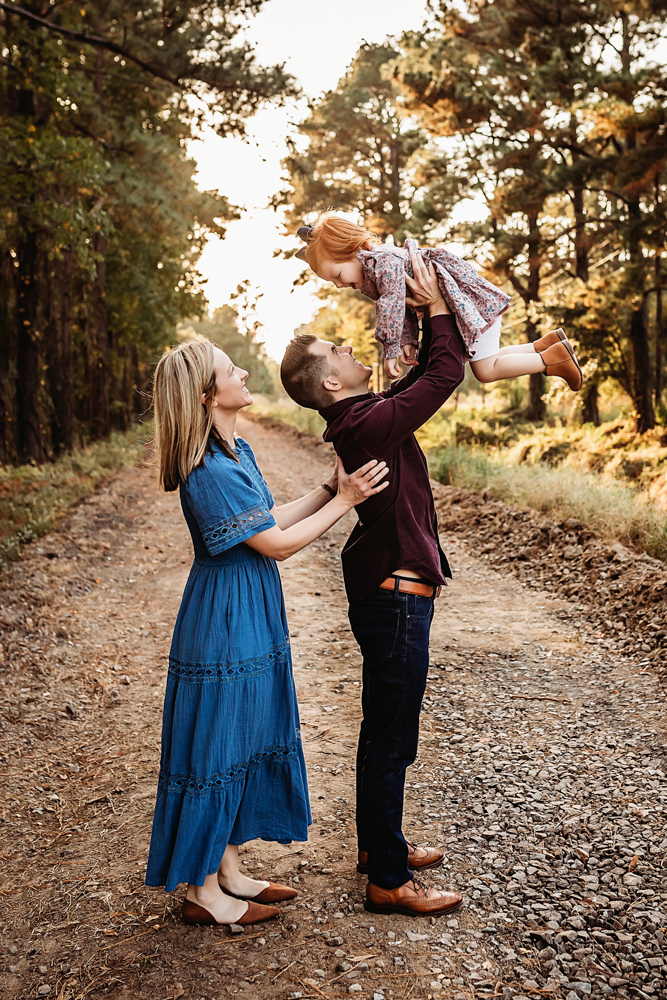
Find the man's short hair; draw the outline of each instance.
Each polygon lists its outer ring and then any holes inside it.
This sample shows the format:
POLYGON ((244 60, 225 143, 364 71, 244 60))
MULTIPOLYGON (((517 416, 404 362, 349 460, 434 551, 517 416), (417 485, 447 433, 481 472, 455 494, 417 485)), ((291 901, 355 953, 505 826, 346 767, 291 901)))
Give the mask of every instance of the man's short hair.
POLYGON ((319 339, 313 335, 302 334, 295 337, 288 346, 281 364, 280 373, 282 384, 288 395, 298 404, 305 407, 320 410, 334 401, 332 396, 323 386, 324 380, 330 375, 337 375, 338 371, 333 368, 326 357, 311 352, 309 347, 319 339))

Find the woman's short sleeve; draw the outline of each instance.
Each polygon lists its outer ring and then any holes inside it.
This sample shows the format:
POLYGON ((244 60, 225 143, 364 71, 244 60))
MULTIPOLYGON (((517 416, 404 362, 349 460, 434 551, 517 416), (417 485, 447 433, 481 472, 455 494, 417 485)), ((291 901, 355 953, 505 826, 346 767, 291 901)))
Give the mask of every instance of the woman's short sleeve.
POLYGON ((216 451, 213 455, 207 455, 204 464, 192 472, 183 486, 188 505, 198 525, 208 552, 214 556, 246 541, 254 535, 276 525, 265 491, 260 492, 249 473, 239 464, 216 451))

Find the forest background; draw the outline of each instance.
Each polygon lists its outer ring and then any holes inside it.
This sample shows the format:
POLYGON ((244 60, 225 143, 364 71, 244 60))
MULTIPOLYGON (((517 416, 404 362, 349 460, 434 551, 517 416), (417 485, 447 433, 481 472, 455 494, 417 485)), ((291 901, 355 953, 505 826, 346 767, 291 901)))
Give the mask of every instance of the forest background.
MULTIPOLYGON (((588 496, 596 475, 635 484, 634 500, 661 502, 667 491, 666 335, 663 315, 665 231, 665 36, 667 4, 656 0, 535 2, 432 2, 423 29, 362 47, 336 87, 313 100, 290 141, 283 188, 272 200, 286 237, 327 208, 345 211, 390 242, 413 236, 423 244, 452 244, 513 296, 504 324, 504 342, 533 339, 561 325, 575 342, 588 378, 575 403, 538 375, 476 395, 469 382, 424 434, 439 478, 512 492, 503 468, 575 466, 588 496)), ((298 423, 306 418, 276 405, 276 370, 263 349, 249 282, 210 317, 197 264, 208 234, 220 235, 240 211, 221 194, 198 190, 186 143, 207 120, 223 135, 243 135, 246 121, 262 105, 288 102, 298 94, 298 83, 280 66, 260 66, 242 32, 262 0, 208 3, 44 0, 19 4, 0 0, 0 454, 8 496, 35 475, 7 470, 40 468, 79 447, 127 430, 145 413, 152 365, 181 329, 208 334, 247 367, 272 408, 298 423)), ((365 360, 378 361, 373 339, 373 306, 356 292, 320 289, 322 304, 307 330, 353 346, 365 360)), ((547 506, 562 503, 563 482, 541 477, 547 506)), ((535 483, 517 468, 519 491, 539 504, 535 483)), ((288 238, 279 253, 293 255, 297 240, 288 238)))

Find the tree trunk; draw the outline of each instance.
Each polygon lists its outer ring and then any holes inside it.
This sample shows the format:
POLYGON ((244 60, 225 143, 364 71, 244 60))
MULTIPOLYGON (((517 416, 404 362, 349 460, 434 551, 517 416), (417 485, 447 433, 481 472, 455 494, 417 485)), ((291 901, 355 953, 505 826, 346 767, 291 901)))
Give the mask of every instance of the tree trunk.
POLYGON ((56 299, 56 286, 53 264, 46 259, 43 274, 44 314, 44 351, 46 363, 46 377, 50 400, 50 445, 52 458, 62 454, 62 428, 60 419, 62 394, 60 366, 60 327, 58 319, 59 308, 56 299))
POLYGON ((580 413, 580 420, 582 424, 592 423, 596 426, 600 426, 599 403, 599 388, 597 383, 590 383, 586 387, 582 395, 582 405, 580 413))
POLYGON ((16 305, 15 309, 16 323, 16 352, 17 374, 16 382, 17 448, 19 461, 43 462, 45 457, 39 417, 40 371, 39 331, 37 327, 37 309, 39 285, 38 278, 38 254, 36 233, 27 230, 25 236, 17 242, 15 259, 18 265, 14 270, 16 305))
MULTIPOLYGON (((540 279, 540 239, 539 218, 536 212, 528 216, 529 230, 527 245, 529 270, 527 290, 523 296, 527 311, 531 302, 539 301, 540 279)), ((545 379, 543 373, 534 373, 529 376, 529 401, 525 416, 528 420, 536 422, 543 422, 546 416, 546 405, 542 397, 545 392, 545 379)), ((528 340, 531 344, 539 338, 539 333, 533 320, 528 318, 526 322, 526 335, 528 340)))
POLYGON ((80 341, 79 348, 84 378, 82 384, 86 387, 76 398, 76 409, 77 417, 82 426, 84 437, 87 441, 92 421, 93 401, 93 335, 94 331, 90 290, 85 280, 81 286, 83 321, 83 329, 84 335, 80 341))
POLYGON ((586 236, 586 219, 584 207, 584 192, 582 186, 576 185, 573 190, 573 204, 575 219, 575 236, 574 240, 576 264, 576 276, 586 283, 589 278, 588 254, 586 236))
POLYGON ((545 379, 543 373, 534 373, 529 376, 529 401, 525 416, 527 420, 538 423, 543 422, 546 416, 546 405, 543 398, 545 391, 545 379))
POLYGON ((109 345, 106 302, 106 237, 98 232, 94 239, 94 248, 98 256, 94 286, 93 316, 92 320, 91 413, 91 429, 93 438, 98 439, 106 438, 110 431, 109 376, 109 345))
MULTIPOLYGON (((106 299, 106 260, 107 240, 104 234, 98 230, 93 239, 93 248, 97 257, 93 296, 92 335, 90 346, 91 356, 91 434, 94 439, 102 439, 108 437, 110 430, 110 381, 109 358, 109 338, 106 299)), ((97 111, 101 116, 103 111, 104 83, 104 52, 99 47, 96 52, 95 71, 93 82, 94 93, 97 100, 97 111)))
POLYGON ((73 368, 73 357, 71 327, 71 315, 72 251, 68 248, 64 253, 61 269, 61 289, 60 344, 61 354, 60 358, 62 391, 62 406, 61 419, 63 450, 68 452, 72 450, 73 444, 74 373, 73 368))
POLYGON ((391 178, 391 185, 390 196, 392 207, 392 213, 394 217, 392 221, 394 227, 401 216, 400 205, 400 152, 401 146, 398 140, 390 146, 391 178))
POLYGON ((636 428, 638 433, 642 433, 655 427, 655 415, 653 403, 651 360, 646 298, 645 296, 640 307, 631 314, 630 336, 633 352, 634 371, 633 382, 633 393, 636 412, 636 428))
MULTIPOLYGON (((651 356, 648 323, 647 294, 643 294, 639 308, 631 314, 629 337, 633 354, 633 399, 636 416, 636 431, 641 434, 655 427, 655 415, 653 401, 651 356)), ((644 285, 644 262, 641 243, 642 206, 639 194, 635 193, 627 200, 628 222, 628 248, 631 266, 628 270, 628 279, 633 289, 642 289, 644 285)), ((626 83, 626 93, 632 103, 631 89, 629 85, 632 54, 632 27, 629 13, 623 10, 620 14, 622 34, 621 62, 626 83)), ((633 153, 637 148, 637 132, 632 126, 627 131, 625 142, 627 151, 633 153)))
POLYGON ((655 383, 654 396, 656 408, 661 405, 664 388, 664 367, 665 361, 663 319, 663 308, 661 278, 661 257, 657 253, 655 261, 656 303, 656 335, 655 358, 655 383))
MULTIPOLYGON (((5 464, 9 462, 11 449, 10 418, 8 402, 9 398, 9 366, 12 349, 10 330, 10 318, 9 305, 10 283, 0 265, 0 464, 5 464)), ((7 256, 11 268, 12 260, 7 256)))
POLYGON ((111 363, 111 396, 112 400, 111 417, 111 424, 113 429, 123 432, 127 430, 129 425, 129 401, 130 383, 128 367, 128 353, 126 345, 113 343, 113 331, 110 331, 110 344, 116 364, 111 363))
MULTIPOLYGON (((529 376, 529 397, 528 406, 525 412, 526 419, 535 422, 543 422, 546 416, 546 406, 543 396, 545 392, 545 378, 543 373, 534 373, 529 376)), ((526 323, 526 333, 528 341, 532 343, 539 338, 539 333, 533 321, 529 319, 526 323)))
POLYGON ((48 365, 48 382, 52 405, 51 426, 51 445, 55 456, 72 450, 72 408, 73 380, 70 323, 70 265, 71 251, 66 251, 62 264, 55 266, 55 270, 48 269, 45 287, 48 298, 48 316, 45 332, 45 349, 48 365), (60 292, 59 301, 56 289, 57 284, 60 292))
POLYGON ((130 346, 130 354, 132 377, 133 409, 136 416, 141 417, 146 408, 144 404, 142 393, 143 388, 142 381, 141 369, 138 350, 136 343, 132 342, 130 346))

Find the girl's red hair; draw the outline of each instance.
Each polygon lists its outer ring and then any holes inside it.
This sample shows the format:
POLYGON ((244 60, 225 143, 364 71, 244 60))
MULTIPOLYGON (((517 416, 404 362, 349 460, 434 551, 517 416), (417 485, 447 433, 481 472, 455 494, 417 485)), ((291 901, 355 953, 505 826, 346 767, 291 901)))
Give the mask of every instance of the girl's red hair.
POLYGON ((306 246, 305 257, 311 268, 316 272, 323 261, 328 260, 335 263, 343 263, 354 259, 358 250, 370 248, 381 243, 376 235, 341 216, 334 213, 327 213, 318 221, 306 246))

